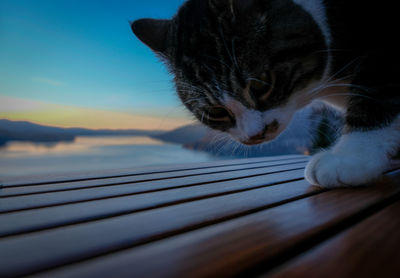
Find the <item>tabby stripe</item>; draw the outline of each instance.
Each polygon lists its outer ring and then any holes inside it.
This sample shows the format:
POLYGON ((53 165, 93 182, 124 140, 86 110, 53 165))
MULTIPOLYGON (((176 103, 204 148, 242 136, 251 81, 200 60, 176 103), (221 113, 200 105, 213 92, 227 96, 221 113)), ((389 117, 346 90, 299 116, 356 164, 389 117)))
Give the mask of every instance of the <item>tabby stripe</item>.
POLYGON ((314 68, 305 72, 303 72, 297 77, 292 80, 290 89, 289 90, 291 91, 296 89, 301 83, 302 82, 310 80, 313 77, 317 75, 317 73, 321 73, 320 69, 317 67, 314 68))
POLYGON ((295 59, 299 57, 303 57, 307 55, 327 55, 327 53, 320 51, 322 52, 316 52, 315 49, 320 45, 317 43, 313 44, 310 44, 297 47, 292 47, 284 49, 278 49, 274 54, 272 57, 272 62, 273 64, 285 62, 286 61, 295 59))

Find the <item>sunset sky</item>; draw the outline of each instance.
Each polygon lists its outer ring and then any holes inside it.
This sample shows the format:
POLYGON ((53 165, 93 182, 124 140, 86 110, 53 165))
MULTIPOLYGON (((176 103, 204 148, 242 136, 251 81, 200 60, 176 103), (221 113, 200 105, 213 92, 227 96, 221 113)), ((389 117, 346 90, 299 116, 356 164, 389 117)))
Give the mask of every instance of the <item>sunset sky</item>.
POLYGON ((16 120, 27 120, 39 123, 66 127, 109 128, 171 129, 188 123, 193 120, 180 104, 174 92, 170 77, 163 66, 148 48, 141 44, 132 34, 128 21, 143 17, 170 18, 185 0, 149 0, 145 1, 127 0, 0 0, 0 117, 16 120))

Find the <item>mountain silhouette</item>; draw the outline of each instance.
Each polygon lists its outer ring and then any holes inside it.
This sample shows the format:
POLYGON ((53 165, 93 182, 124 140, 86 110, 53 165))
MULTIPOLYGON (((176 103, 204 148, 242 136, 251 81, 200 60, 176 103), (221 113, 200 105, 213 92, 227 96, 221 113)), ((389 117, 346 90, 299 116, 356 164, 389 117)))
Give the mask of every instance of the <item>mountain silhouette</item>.
POLYGON ((152 136, 161 133, 161 131, 130 130, 111 130, 107 129, 95 130, 80 128, 64 128, 41 125, 25 121, 13 121, 2 119, 0 122, 0 145, 4 145, 6 142, 14 140, 19 141, 46 142, 73 141, 78 136, 122 135, 139 136, 152 136))

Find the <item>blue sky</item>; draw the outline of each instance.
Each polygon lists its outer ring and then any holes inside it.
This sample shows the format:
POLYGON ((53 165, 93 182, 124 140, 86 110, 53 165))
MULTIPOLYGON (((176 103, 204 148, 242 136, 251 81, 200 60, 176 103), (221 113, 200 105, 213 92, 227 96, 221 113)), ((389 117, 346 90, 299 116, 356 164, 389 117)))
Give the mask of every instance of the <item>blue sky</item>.
POLYGON ((147 115, 164 117, 168 113, 174 117, 185 117, 185 113, 178 109, 179 103, 166 70, 151 51, 132 35, 128 21, 144 17, 169 18, 174 15, 184 0, 149 0, 143 1, 99 0, 0 0, 0 96, 4 96, 53 104, 95 109, 111 110, 121 112, 133 112, 147 115))

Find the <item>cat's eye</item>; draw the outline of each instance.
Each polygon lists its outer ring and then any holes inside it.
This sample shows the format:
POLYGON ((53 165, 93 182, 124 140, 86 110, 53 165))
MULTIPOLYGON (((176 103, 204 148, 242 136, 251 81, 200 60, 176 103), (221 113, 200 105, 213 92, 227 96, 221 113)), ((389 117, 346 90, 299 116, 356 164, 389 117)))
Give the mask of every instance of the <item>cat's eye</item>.
POLYGON ((264 72, 258 79, 254 79, 256 78, 250 80, 250 91, 253 97, 257 100, 265 101, 271 93, 273 88, 274 79, 272 73, 268 71, 269 72, 264 72))
POLYGON ((223 131, 227 131, 227 130, 235 125, 235 119, 233 114, 226 108, 220 105, 216 105, 218 106, 214 106, 206 108, 203 113, 201 121, 206 124, 211 128, 223 131))
POLYGON ((206 116, 208 120, 214 121, 217 122, 231 122, 232 120, 232 116, 230 112, 225 108, 222 106, 212 106, 214 107, 209 107, 206 112, 206 116))

